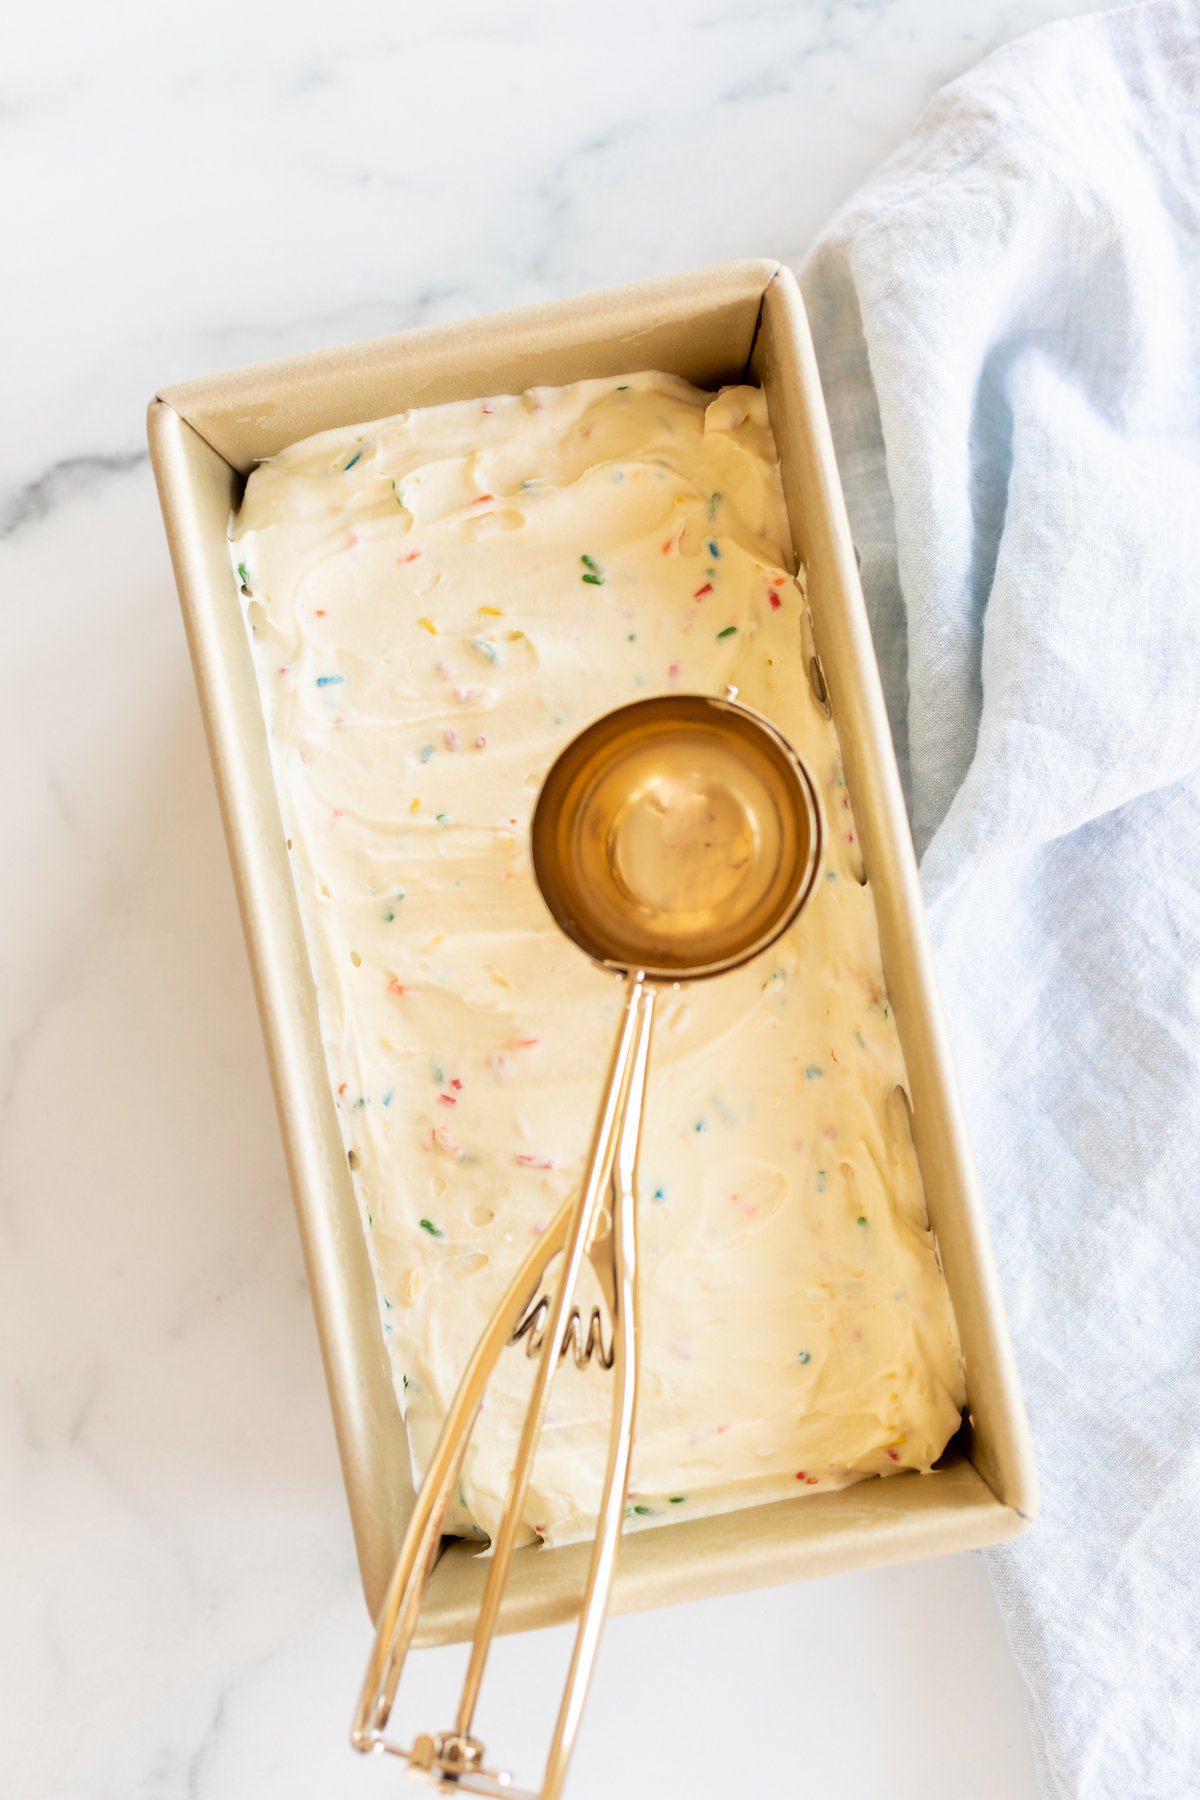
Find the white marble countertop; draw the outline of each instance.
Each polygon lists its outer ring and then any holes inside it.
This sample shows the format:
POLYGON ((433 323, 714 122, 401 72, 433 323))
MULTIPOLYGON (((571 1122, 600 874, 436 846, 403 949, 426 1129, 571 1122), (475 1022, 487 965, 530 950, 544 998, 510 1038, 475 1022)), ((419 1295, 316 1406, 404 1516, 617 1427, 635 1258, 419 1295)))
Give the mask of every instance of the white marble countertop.
MULTIPOLYGON (((3 885, 3 1131, 0 1140, 0 1324, 5 1382, 0 1478, 5 1792, 23 1800, 295 1800, 395 1792, 399 1771, 353 1759, 345 1735, 368 1635, 250 985, 143 437, 144 404, 161 383, 255 359, 732 257, 771 254, 797 262, 824 218, 900 137, 933 88, 1018 31, 1082 7, 1071 0, 900 0, 559 4, 325 7, 217 1, 198 9, 70 1, 10 18, 0 100, 7 277, 2 290, 7 400, 0 483, 7 877, 3 885)), ((576 1800, 686 1792, 700 1800, 747 1791, 948 1800, 969 1780, 974 1800, 1033 1800, 1020 1688, 979 1558, 961 1558, 679 1608, 611 1624, 570 1791, 576 1800)), ((491 1705, 511 1762, 532 1769, 538 1720, 526 1697, 560 1677, 564 1640, 554 1632, 504 1644, 491 1705)), ((417 1661, 422 1723, 437 1723, 441 1651, 417 1661)))

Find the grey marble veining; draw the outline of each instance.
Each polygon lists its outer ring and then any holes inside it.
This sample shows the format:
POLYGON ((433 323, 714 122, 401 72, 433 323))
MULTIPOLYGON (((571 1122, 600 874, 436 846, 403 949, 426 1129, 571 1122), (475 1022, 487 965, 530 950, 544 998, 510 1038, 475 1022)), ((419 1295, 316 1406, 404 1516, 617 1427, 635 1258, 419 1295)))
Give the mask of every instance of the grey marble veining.
MULTIPOLYGON (((9 262, 1 294, 6 432, 0 445, 0 610, 6 870, 0 943, 0 1343, 6 1380, 0 1423, 0 1585, 4 1609, 2 1791, 20 1800, 290 1800, 394 1791, 397 1771, 353 1760, 344 1739, 368 1634, 245 959, 144 442, 144 406, 157 385, 209 370, 740 255, 800 257, 825 218, 897 141, 931 92, 1008 36, 1080 5, 1042 0, 877 0, 761 5, 730 0, 319 8, 310 4, 89 7, 74 0, 10 19, 0 86, 0 205, 9 262)), ((943 1799, 970 1761, 975 1800, 1030 1800, 1033 1790, 1016 1679, 978 1559, 958 1559, 613 1622, 571 1790, 577 1800, 664 1792, 663 1742, 682 1745, 670 1782, 704 1800, 753 1789, 943 1799)), ((505 1645, 491 1714, 510 1759, 529 1769, 541 1738, 527 1699, 560 1676, 565 1644, 557 1632, 505 1645)), ((420 1723, 439 1723, 448 1654, 419 1660, 420 1723)))

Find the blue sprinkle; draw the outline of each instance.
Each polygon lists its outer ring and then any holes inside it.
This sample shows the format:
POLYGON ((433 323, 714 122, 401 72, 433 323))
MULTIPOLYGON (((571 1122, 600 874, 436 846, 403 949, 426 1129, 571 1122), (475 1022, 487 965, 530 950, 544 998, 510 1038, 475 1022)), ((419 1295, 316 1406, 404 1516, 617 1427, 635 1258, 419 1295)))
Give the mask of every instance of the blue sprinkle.
POLYGON ((343 676, 339 674, 337 675, 327 675, 316 677, 316 685, 320 688, 342 684, 344 680, 343 676))
POLYGON ((799 1351, 797 1360, 803 1365, 807 1365, 811 1359, 810 1353, 806 1351, 799 1351))
POLYGON ((838 879, 837 872, 833 870, 829 870, 826 874, 826 880, 830 882, 836 881, 838 879))
POLYGON ((661 1186, 654 1189, 652 1197, 655 1202, 664 1203, 666 1198, 665 1189, 661 1186))
POLYGON ((392 1302, 386 1296, 383 1296, 383 1301, 385 1308, 389 1311, 394 1310, 392 1302))
POLYGON ((827 1188, 826 1170, 819 1170, 817 1174, 816 1184, 816 1191, 823 1194, 827 1188))
POLYGON ((435 747, 430 744, 423 746, 420 752, 420 759, 423 764, 427 764, 431 759, 435 753, 435 747))
POLYGON ((492 664, 498 663, 499 655, 495 647, 484 639, 476 638, 471 641, 471 647, 492 664))
POLYGON ((822 1078, 823 1072, 819 1066, 815 1065, 808 1065, 805 1070, 805 1078, 811 1081, 822 1078))
POLYGON ((390 1105, 394 1098, 394 1089, 388 1091, 382 1098, 382 1103, 385 1107, 390 1105))
POLYGON ((343 473, 347 472, 359 462, 363 453, 361 449, 343 466, 343 473))
POLYGON ((612 478, 615 482, 619 482, 623 480, 623 470, 619 469, 612 470, 612 478))
POLYGON ((707 1129, 705 1119, 701 1119, 696 1122, 694 1128, 695 1132, 700 1133, 704 1132, 707 1129))
POLYGON ((716 541, 710 539, 707 543, 707 548, 709 553, 715 560, 719 560, 721 555, 720 549, 716 541))

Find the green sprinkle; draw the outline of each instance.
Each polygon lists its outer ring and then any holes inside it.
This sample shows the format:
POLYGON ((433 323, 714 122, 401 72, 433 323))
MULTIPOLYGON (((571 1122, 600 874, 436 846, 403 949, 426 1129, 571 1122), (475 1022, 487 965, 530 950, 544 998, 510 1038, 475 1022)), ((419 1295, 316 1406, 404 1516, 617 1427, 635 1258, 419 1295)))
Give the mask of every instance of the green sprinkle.
POLYGON ((729 625, 716 634, 718 640, 725 639, 735 634, 737 630, 736 625, 729 625))
POLYGON ((653 1190, 652 1198, 656 1202, 661 1203, 665 1202, 666 1196, 665 1187, 659 1186, 653 1190))
POLYGON ((436 814, 436 822, 445 825, 449 820, 450 814, 443 812, 436 814))
POLYGON ((431 1064, 432 1073, 434 1082, 440 1086, 444 1084, 446 1078, 444 1069, 440 1064, 435 1061, 431 1064))
POLYGON ((580 559, 582 564, 594 573, 599 573, 599 567, 595 561, 587 554, 582 554, 580 559))
POLYGON ((805 1076, 807 1080, 816 1080, 822 1078, 823 1072, 819 1066, 815 1065, 808 1065, 805 1070, 805 1076))
POLYGON ((708 507, 708 517, 710 521, 714 521, 721 502, 722 497, 719 492, 715 492, 711 495, 708 507))
POLYGON ((403 1391, 407 1392, 409 1388, 410 1384, 407 1374, 402 1374, 403 1391))
POLYGON ((865 1215, 858 1215, 856 1222, 859 1227, 867 1227, 868 1221, 865 1215))
POLYGON ((827 1171, 823 1169, 817 1171, 816 1187, 816 1191, 821 1194, 825 1193, 827 1189, 827 1171))
POLYGON ((809 1351, 803 1350, 798 1353, 797 1359, 800 1364, 806 1365, 812 1360, 809 1351))
POLYGON ((435 1238, 442 1238, 445 1233, 427 1218, 422 1218, 419 1222, 420 1228, 435 1238))
POLYGON ((583 583, 593 585, 604 585, 603 577, 599 575, 589 573, 585 573, 581 578, 583 583))
POLYGON ((644 1517, 649 1516, 656 1516, 655 1509, 640 1503, 627 1506, 625 1512, 625 1517, 628 1518, 635 1515, 644 1517))
POLYGON ((838 879, 837 872, 833 870, 829 870, 826 874, 826 880, 830 882, 836 881, 838 879))
POLYGON ((386 923, 394 922, 395 916, 394 911, 387 911, 383 916, 386 923))
POLYGON ((632 642, 636 641, 636 633, 630 632, 627 636, 627 641, 632 642))
POLYGON ((618 392, 622 392, 629 391, 629 384, 619 384, 615 391, 618 392))
POLYGON ((861 1048, 865 1049, 868 1048, 861 1032, 856 1029, 855 1036, 857 1042, 861 1048))
POLYGON ((405 504, 402 491, 402 484, 398 481, 392 482, 394 496, 398 505, 404 507, 405 504))
POLYGON ((675 1495, 669 1497, 669 1504, 674 1505, 680 1505, 686 1502, 687 1495, 675 1495))
POLYGON ((499 661, 499 654, 495 647, 485 639, 476 638, 471 640, 471 647, 488 661, 496 665, 499 661))
POLYGON ((706 1129, 706 1123, 704 1119, 700 1119, 695 1124, 694 1129, 696 1133, 703 1133, 706 1129))
POLYGON ((244 562, 237 563, 237 574, 244 590, 249 591, 249 583, 250 579, 247 567, 244 562))
POLYGON ((361 449, 352 456, 343 467, 343 473, 347 472, 359 462, 363 453, 361 449))

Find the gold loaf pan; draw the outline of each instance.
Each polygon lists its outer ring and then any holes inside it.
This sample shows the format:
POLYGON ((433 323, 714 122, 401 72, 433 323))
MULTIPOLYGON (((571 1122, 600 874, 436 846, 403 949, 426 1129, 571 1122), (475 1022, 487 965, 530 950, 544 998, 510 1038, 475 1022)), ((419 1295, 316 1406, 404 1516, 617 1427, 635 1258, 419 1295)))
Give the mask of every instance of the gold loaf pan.
MULTIPOLYGON (((357 425, 413 407, 650 368, 678 374, 703 388, 754 380, 765 389, 780 457, 795 556, 806 568, 814 645, 795 642, 796 681, 808 680, 815 644, 844 755, 845 774, 874 896, 886 975, 909 1072, 912 1128, 933 1224, 958 1320, 967 1372, 969 1418, 934 1475, 908 1474, 636 1534, 623 1545, 614 1596, 617 1611, 967 1549, 1014 1537, 1037 1511, 1036 1477, 987 1229, 956 1094, 924 929, 919 882, 816 365, 798 286, 787 270, 770 261, 744 261, 448 326, 433 327, 184 383, 158 394, 149 411, 149 442, 220 799, 305 1254, 366 1600, 378 1612, 413 1496, 406 1436, 390 1379, 373 1282, 324 1059, 316 999, 290 871, 250 649, 225 541, 247 474, 258 461, 321 429, 357 425)), ((546 1626, 570 1616, 582 1581, 586 1545, 518 1551, 501 1619, 501 1630, 546 1626)), ((450 1544, 431 1579, 419 1642, 453 1642, 470 1636, 487 1566, 467 1544, 450 1544)))

